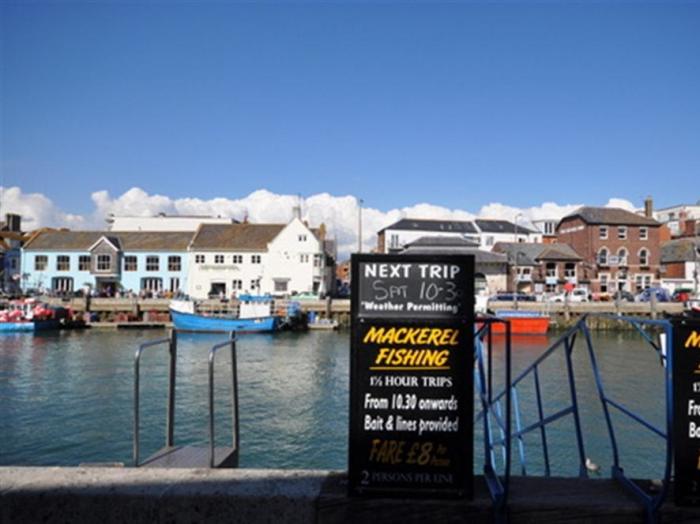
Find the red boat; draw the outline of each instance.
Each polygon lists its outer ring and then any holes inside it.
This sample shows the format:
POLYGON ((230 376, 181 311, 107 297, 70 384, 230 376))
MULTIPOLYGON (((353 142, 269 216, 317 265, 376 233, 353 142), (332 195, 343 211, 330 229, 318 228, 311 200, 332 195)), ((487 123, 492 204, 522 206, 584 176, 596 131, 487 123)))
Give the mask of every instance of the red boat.
MULTIPOLYGON (((511 329, 511 334, 516 335, 522 334, 535 335, 543 335, 547 333, 550 321, 550 317, 542 313, 530 311, 509 310, 497 311, 496 316, 510 321, 511 329)), ((501 334, 505 333, 505 324, 499 323, 492 323, 492 334, 501 334)))

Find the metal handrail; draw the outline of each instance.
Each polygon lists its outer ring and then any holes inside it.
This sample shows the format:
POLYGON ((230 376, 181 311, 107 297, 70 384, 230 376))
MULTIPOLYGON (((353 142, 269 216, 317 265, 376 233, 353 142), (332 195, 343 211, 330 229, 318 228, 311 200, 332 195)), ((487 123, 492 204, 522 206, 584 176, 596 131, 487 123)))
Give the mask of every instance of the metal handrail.
POLYGON ((498 323, 504 325, 506 334, 505 369, 505 389, 509 391, 511 380, 511 328, 510 321, 490 315, 482 315, 477 318, 477 323, 483 324, 475 330, 474 339, 474 357, 476 364, 475 374, 477 389, 481 401, 482 409, 475 417, 475 421, 483 417, 484 431, 484 476, 496 511, 500 513, 506 506, 509 492, 511 464, 511 398, 509 394, 506 399, 505 417, 501 412, 500 401, 493 399, 493 352, 492 325, 498 323), (492 417, 501 435, 500 442, 506 443, 503 447, 504 468, 502 477, 497 474, 495 466, 495 449, 499 442, 493 439, 492 417), (484 350, 482 338, 486 338, 486 365, 484 361, 484 350), (488 376, 484 369, 485 364, 488 368, 488 376))
MULTIPOLYGON (((500 407, 500 401, 505 400, 510 407, 510 401, 514 400, 516 431, 509 430, 501 439, 492 440, 491 445, 495 446, 500 445, 505 447, 507 455, 510 456, 513 439, 518 439, 518 454, 522 474, 527 475, 525 446, 523 437, 530 432, 539 430, 542 444, 545 472, 545 476, 551 476, 551 468, 546 426, 570 414, 574 420, 575 432, 579 457, 579 476, 584 478, 588 476, 585 464, 585 452, 580 419, 578 409, 578 403, 571 355, 578 332, 583 329, 585 317, 570 328, 527 368, 511 381, 507 382, 505 389, 493 397, 492 403, 496 408, 500 407), (540 379, 539 366, 556 351, 563 347, 565 353, 571 401, 569 405, 547 416, 544 415, 540 379), (518 386, 532 374, 537 404, 537 421, 522 428, 518 390, 518 386)), ((498 409, 491 414, 498 425, 505 428, 507 422, 502 420, 498 409)), ((506 407, 506 413, 510 414, 510 408, 506 407)))
POLYGON ((232 423, 234 427, 232 446, 234 450, 238 451, 239 435, 238 412, 238 406, 236 401, 238 393, 237 386, 236 338, 234 332, 230 332, 230 340, 215 345, 210 349, 208 360, 209 380, 209 457, 210 467, 214 468, 215 458, 215 428, 214 405, 214 365, 216 352, 220 349, 226 347, 231 347, 232 385, 232 423))
POLYGON ((154 340, 141 344, 137 349, 135 353, 134 363, 135 369, 134 394, 134 425, 133 448, 133 462, 134 466, 138 466, 139 462, 140 446, 140 361, 141 355, 145 349, 155 346, 167 343, 171 343, 171 337, 154 340))
POLYGON ((673 353, 673 327, 670 321, 666 320, 643 319, 605 314, 589 315, 622 321, 632 324, 635 328, 660 356, 662 365, 664 369, 664 379, 666 402, 665 431, 655 426, 634 413, 620 403, 615 401, 606 394, 601 375, 596 362, 595 353, 587 325, 584 330, 587 345, 597 387, 604 414, 613 452, 612 476, 617 480, 644 505, 648 522, 654 522, 659 509, 667 497, 668 493, 672 469, 673 445, 671 440, 673 421, 672 365, 673 353), (610 414, 609 406, 613 407, 666 441, 666 461, 662 486, 657 494, 651 495, 642 490, 636 483, 625 475, 624 470, 621 466, 616 436, 610 414), (667 349, 664 356, 659 345, 641 328, 646 325, 663 329, 666 336, 667 349))

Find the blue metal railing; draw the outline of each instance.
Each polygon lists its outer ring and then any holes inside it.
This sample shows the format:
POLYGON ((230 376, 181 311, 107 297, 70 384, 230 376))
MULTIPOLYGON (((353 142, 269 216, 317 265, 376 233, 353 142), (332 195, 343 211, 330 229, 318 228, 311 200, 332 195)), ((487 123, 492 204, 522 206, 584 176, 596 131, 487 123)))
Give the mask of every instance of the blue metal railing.
POLYGON ((528 475, 525 436, 530 433, 539 434, 545 476, 551 476, 552 472, 547 426, 568 416, 573 422, 578 458, 578 477, 588 478, 588 471, 572 355, 577 340, 581 334, 588 352, 596 388, 602 407, 613 455, 612 476, 644 506, 648 521, 654 521, 660 507, 667 496, 672 467, 672 446, 670 437, 672 424, 672 324, 666 320, 650 320, 610 315, 586 315, 562 335, 541 355, 514 379, 510 380, 511 354, 510 325, 497 317, 478 317, 475 338, 475 381, 477 394, 481 403, 481 411, 475 415, 475 422, 483 421, 484 443, 484 473, 495 508, 501 511, 507 503, 510 480, 512 447, 516 443, 520 474, 528 475), (588 323, 592 316, 630 323, 647 343, 655 350, 664 369, 664 382, 666 402, 665 428, 658 428, 611 397, 606 392, 601 372, 598 365, 588 323), (666 442, 666 462, 662 484, 658 492, 648 492, 626 476, 620 462, 619 446, 611 415, 612 408, 666 442), (545 413, 542 389, 542 365, 558 352, 564 352, 568 385, 568 399, 564 406, 549 414, 545 413), (496 322, 506 323, 505 386, 498 394, 493 394, 493 343, 491 329, 496 322), (536 408, 536 421, 525 426, 521 406, 521 390, 531 378, 536 408), (499 450, 504 468, 500 476, 495 472, 499 450), (665 333, 666 347, 656 337, 659 331, 665 333), (516 428, 511 428, 512 418, 516 428))
POLYGON ((475 332, 475 382, 482 410, 476 415, 475 420, 482 419, 484 427, 484 475, 495 509, 499 512, 503 510, 507 503, 510 480, 511 456, 510 442, 511 438, 511 398, 509 394, 505 400, 505 417, 501 410, 501 402, 493 399, 493 343, 492 328, 495 323, 503 326, 505 333, 504 369, 506 390, 509 391, 511 379, 511 328, 510 321, 487 315, 477 318, 478 327, 475 332), (503 474, 499 475, 496 470, 496 447, 501 447, 503 463, 503 474), (498 441, 493 439, 494 424, 500 434, 498 441), (486 339, 486 349, 482 340, 486 339))
POLYGON ((587 324, 584 322, 584 331, 593 371, 609 434, 613 455, 612 476, 644 506, 648 521, 656 521, 657 513, 667 496, 672 470, 672 423, 673 417, 672 384, 673 330, 671 322, 667 320, 649 320, 629 317, 599 314, 601 315, 590 315, 629 323, 641 334, 643 339, 657 352, 664 370, 664 382, 666 406, 665 428, 658 428, 606 394, 601 374, 596 359, 594 347, 587 324), (611 406, 652 433, 665 440, 666 463, 661 487, 657 493, 650 493, 646 491, 633 480, 627 477, 620 463, 619 448, 610 412, 611 406), (657 342, 644 328, 652 328, 665 335, 666 346, 665 351, 661 341, 657 342))

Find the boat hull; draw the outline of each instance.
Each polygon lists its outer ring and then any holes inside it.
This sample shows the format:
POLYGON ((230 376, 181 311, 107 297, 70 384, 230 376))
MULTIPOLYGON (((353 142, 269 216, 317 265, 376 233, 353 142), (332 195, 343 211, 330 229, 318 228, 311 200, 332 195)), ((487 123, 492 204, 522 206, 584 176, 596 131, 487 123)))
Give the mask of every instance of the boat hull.
POLYGON ((61 324, 59 320, 50 319, 48 320, 43 320, 19 322, 0 322, 0 332, 31 332, 61 329, 61 324))
POLYGON ((278 324, 277 317, 273 316, 252 318, 238 319, 213 317, 176 311, 171 309, 170 313, 173 324, 176 329, 185 331, 208 332, 271 332, 276 330, 278 324))
MULTIPOLYGON (((511 334, 516 335, 524 334, 531 335, 543 335, 547 333, 550 322, 549 316, 536 313, 509 311, 497 312, 496 316, 505 320, 509 320, 511 327, 511 334)), ((492 334, 505 334, 505 324, 496 322, 492 324, 492 334)))

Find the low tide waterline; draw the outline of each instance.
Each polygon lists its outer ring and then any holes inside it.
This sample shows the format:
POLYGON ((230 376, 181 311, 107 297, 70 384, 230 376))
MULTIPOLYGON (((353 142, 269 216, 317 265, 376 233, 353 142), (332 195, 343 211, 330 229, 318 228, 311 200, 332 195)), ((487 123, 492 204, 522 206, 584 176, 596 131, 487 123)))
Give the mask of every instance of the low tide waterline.
MULTIPOLYGON (((93 462, 120 462, 132 464, 134 352, 146 340, 166 337, 166 331, 112 331, 88 330, 45 334, 5 334, 0 337, 0 465, 74 465, 93 462)), ((341 331, 239 336, 238 347, 241 455, 240 466, 250 468, 347 469, 350 333, 341 331)), ((633 333, 594 334, 596 354, 608 394, 662 429, 665 406, 662 368, 655 352, 633 333)), ((208 440, 207 381, 207 358, 210 347, 224 339, 223 335, 184 334, 179 336, 175 443, 207 445, 208 440)), ((163 346, 146 350, 142 359, 141 396, 141 453, 144 458, 164 445, 167 390, 167 349, 163 346)), ((608 477, 613 455, 586 349, 578 342, 573 355, 586 456, 601 467, 599 474, 608 477)), ((662 478, 665 461, 665 441, 616 414, 612 414, 622 463, 627 474, 643 478, 662 478)), ((566 416, 547 429, 552 473, 573 477, 580 471, 572 416, 566 416)), ((546 417, 571 402, 564 355, 561 350, 543 365, 540 376, 546 417)), ((231 439, 230 360, 225 352, 216 357, 216 441, 225 446, 231 439)), ((513 377, 535 359, 552 343, 552 337, 519 337, 514 340, 513 377)), ((541 475, 545 469, 539 431, 523 439, 527 474, 541 475)), ((537 409, 532 380, 524 382, 519 392, 523 427, 536 421, 537 409)), ((475 472, 481 472, 483 462, 482 425, 475 424, 475 472)), ((513 449, 514 474, 522 474, 520 446, 513 449)), ((501 350, 497 348, 495 362, 500 362, 501 350)), ((494 366, 496 381, 502 370, 494 366)))

